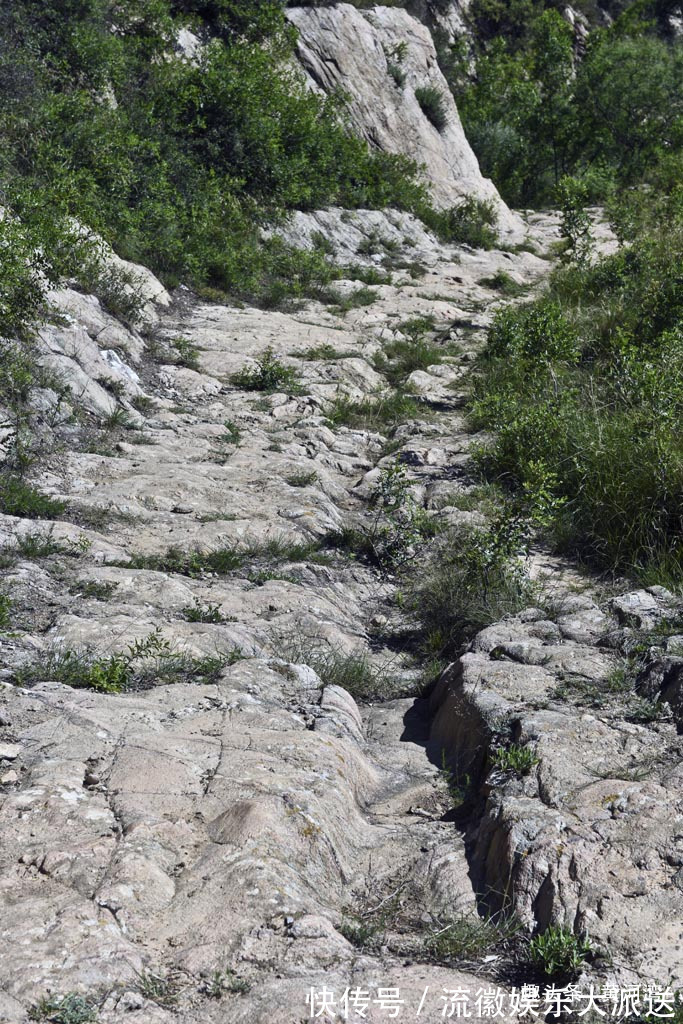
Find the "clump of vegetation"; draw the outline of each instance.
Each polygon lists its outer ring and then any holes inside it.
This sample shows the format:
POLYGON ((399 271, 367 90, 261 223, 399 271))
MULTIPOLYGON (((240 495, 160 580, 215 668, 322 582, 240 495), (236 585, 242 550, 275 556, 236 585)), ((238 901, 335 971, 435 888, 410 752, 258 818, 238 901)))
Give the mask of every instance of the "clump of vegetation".
POLYGON ((495 439, 478 457, 483 473, 518 494, 529 486, 541 466, 547 474, 555 505, 548 524, 550 537, 557 547, 604 569, 625 572, 645 582, 677 586, 683 576, 683 451, 677 424, 683 407, 683 335, 680 329, 683 299, 678 268, 683 257, 683 210, 679 186, 663 178, 659 195, 627 194, 613 207, 613 221, 624 240, 618 252, 589 264, 581 255, 554 274, 548 294, 536 302, 501 312, 490 333, 488 350, 483 355, 472 408, 473 424, 494 431, 495 439))
POLYGON ((309 361, 326 360, 337 360, 347 358, 354 358, 360 356, 360 353, 356 351, 345 352, 337 349, 332 345, 328 343, 324 343, 320 345, 312 347, 304 351, 291 353, 293 355, 309 361))
POLYGON ((229 968, 224 970, 215 970, 212 975, 202 983, 201 991, 210 998, 217 999, 221 999, 226 993, 237 994, 244 994, 251 990, 251 985, 248 980, 239 976, 229 968))
POLYGON ((530 945, 530 956, 533 963, 549 978, 562 979, 575 977, 594 950, 589 940, 575 935, 572 930, 558 925, 550 925, 543 933, 532 938, 530 945))
POLYGON ((401 41, 393 46, 384 48, 387 64, 387 71, 398 88, 402 88, 405 84, 406 80, 406 74, 402 66, 406 56, 408 47, 406 41, 401 41))
POLYGON ((177 337, 172 339, 170 343, 175 355, 175 359, 176 365, 181 366, 199 372, 201 368, 199 360, 199 350, 196 345, 186 338, 181 337, 177 337))
MULTIPOLYGON (((449 763, 445 749, 441 751, 441 767, 439 771, 439 776, 448 794, 448 797, 453 808, 458 809, 462 808, 472 796, 472 777, 468 772, 462 773, 449 763)), ((443 663, 439 661, 439 668, 442 668, 443 663)))
POLYGON ((361 528, 347 527, 327 537, 327 544, 349 551, 386 571, 398 571, 411 561, 420 542, 436 533, 436 522, 414 498, 405 468, 398 464, 394 464, 383 470, 369 497, 369 510, 361 528))
POLYGON ((0 592, 0 629, 4 630, 10 627, 11 617, 12 602, 9 596, 3 592, 0 592))
POLYGON ((317 673, 326 685, 336 685, 345 689, 355 698, 362 701, 376 701, 385 700, 398 695, 400 688, 397 680, 385 669, 378 669, 364 652, 347 654, 338 650, 320 651, 307 655, 306 661, 317 673))
POLYGON ((605 201, 613 191, 647 180, 662 154, 680 152, 681 74, 683 48, 679 39, 671 36, 666 4, 626 2, 609 6, 613 21, 608 28, 598 19, 596 6, 589 1, 579 5, 592 23, 586 51, 577 58, 574 33, 551 0, 474 0, 469 9, 471 43, 458 42, 451 48, 440 47, 440 62, 454 94, 465 131, 479 159, 483 173, 493 179, 505 200, 516 208, 550 203, 564 174, 581 179, 591 199, 605 201))
POLYGON ((317 297, 322 302, 327 304, 332 312, 342 316, 354 309, 370 305, 378 299, 378 292, 372 288, 365 286, 345 294, 334 288, 328 288, 320 291, 317 297))
POLYGON ((82 580, 74 584, 70 589, 70 593, 76 594, 85 598, 90 598, 102 601, 110 599, 116 591, 118 584, 110 582, 103 582, 91 580, 82 580))
POLYGON ((440 132, 444 130, 448 123, 448 118, 445 98, 442 92, 437 88, 433 86, 423 86, 415 89, 415 96, 422 111, 433 126, 440 132))
POLYGON ((517 282, 505 271, 497 271, 494 275, 480 279, 479 284, 485 287, 496 290, 509 297, 516 297, 524 293, 525 287, 517 282))
POLYGON ((240 445, 242 438, 242 432, 238 425, 233 420, 226 420, 223 425, 224 425, 226 431, 225 440, 236 447, 240 445))
POLYGON ((291 541, 276 537, 264 542, 253 542, 242 547, 231 545, 209 551, 196 549, 188 551, 172 546, 163 555, 138 555, 133 557, 130 564, 135 568, 170 573, 177 573, 191 577, 197 577, 207 572, 226 574, 259 560, 272 563, 321 561, 325 558, 318 543, 291 541))
POLYGON ((69 553, 61 543, 54 539, 52 530, 24 534, 17 539, 16 546, 16 552, 28 559, 44 558, 57 553, 69 553))
POLYGON ((491 759, 493 766, 502 772, 514 774, 520 777, 528 775, 533 767, 539 763, 539 759, 531 748, 514 744, 507 747, 499 747, 493 753, 491 759))
POLYGON ((267 348, 261 357, 257 358, 255 367, 247 367, 231 376, 230 380, 233 385, 245 391, 259 391, 267 393, 282 391, 292 394, 301 392, 301 386, 298 381, 296 371, 292 368, 284 365, 275 354, 272 348, 267 348))
POLYGON ((28 1015, 30 1020, 48 1022, 52 1024, 92 1024, 97 1021, 97 1007, 84 997, 76 993, 70 993, 62 997, 54 996, 45 996, 29 1009, 28 1015))
POLYGON ((382 396, 354 401, 345 397, 338 398, 326 412, 326 417, 333 426, 346 426, 350 428, 382 432, 391 434, 400 424, 408 420, 424 417, 420 404, 413 398, 401 392, 394 391, 382 396))
POLYGON ((423 648, 427 656, 449 660, 461 653, 467 642, 484 627, 533 603, 535 592, 527 573, 525 555, 536 530, 545 528, 556 511, 556 501, 552 492, 554 478, 548 477, 542 466, 537 466, 535 476, 520 497, 499 507, 485 526, 455 528, 438 537, 431 552, 409 582, 408 600, 418 619, 423 648))
MULTIPOLYGON (((21 324, 31 325, 45 302, 40 276, 27 271, 26 256, 64 265, 71 252, 63 229, 73 217, 101 234, 121 256, 152 267, 170 286, 183 281, 214 293, 240 295, 268 303, 299 295, 333 277, 324 252, 295 252, 274 235, 264 240, 261 230, 264 220, 276 225, 284 209, 319 207, 333 201, 347 206, 413 208, 426 199, 412 163, 403 157, 376 153, 347 130, 342 101, 312 93, 292 67, 293 38, 280 3, 177 4, 167 0, 115 9, 100 0, 64 9, 53 2, 42 4, 38 17, 31 0, 21 0, 0 14, 0 35, 8 41, 0 72, 3 94, 10 98, 0 117, 0 155, 3 171, 3 202, 20 220, 3 220, 2 234, 11 241, 11 259, 4 260, 0 293, 7 295, 8 327, 0 335, 11 336, 21 324), (193 62, 168 57, 189 14, 206 43, 193 62)), ((110 274, 100 289, 103 301, 117 315, 133 320, 133 293, 110 274)))
POLYGON ((0 512, 5 514, 22 518, 51 520, 60 518, 64 513, 67 505, 63 502, 44 495, 18 476, 6 472, 0 474, 0 512))
POLYGON ((473 914, 459 916, 428 935, 425 945, 430 958, 439 963, 446 964, 453 963, 463 960, 478 960, 511 939, 520 927, 514 923, 501 918, 482 918, 473 914))
POLYGON ((317 471, 313 470, 308 472, 303 471, 295 474, 293 474, 286 478, 286 483, 290 486, 298 488, 301 488, 309 486, 315 483, 318 478, 317 471))
POLYGON ((433 317, 418 317, 399 325, 399 331, 407 337, 397 338, 385 344, 382 352, 377 354, 373 361, 374 368, 385 375, 392 386, 397 388, 404 383, 414 370, 425 370, 431 365, 441 364, 447 351, 443 346, 427 341, 426 334, 435 327, 433 317))
POLYGON ((217 624, 227 621, 221 613, 219 605, 215 604, 204 605, 195 597, 193 604, 182 609, 183 616, 187 621, 217 624))
POLYGON ((423 211, 423 218, 428 226, 432 228, 440 239, 445 242, 469 245, 476 248, 493 249, 498 242, 497 222, 498 218, 493 202, 489 200, 481 200, 469 195, 449 209, 436 212, 427 210, 423 211))
POLYGON ((171 974, 167 975, 154 972, 150 970, 143 970, 137 974, 137 986, 140 993, 147 999, 164 1008, 172 1009, 176 1006, 179 995, 178 978, 171 974))
POLYGON ((107 656, 100 656, 89 650, 58 649, 47 652, 35 660, 17 669, 14 674, 14 683, 19 686, 30 686, 43 681, 56 681, 75 688, 84 688, 107 694, 116 694, 131 689, 142 689, 161 684, 191 682, 206 684, 217 681, 225 667, 239 659, 240 653, 235 650, 228 655, 196 657, 185 652, 174 650, 169 641, 164 640, 158 628, 144 638, 133 642, 122 652, 107 656))

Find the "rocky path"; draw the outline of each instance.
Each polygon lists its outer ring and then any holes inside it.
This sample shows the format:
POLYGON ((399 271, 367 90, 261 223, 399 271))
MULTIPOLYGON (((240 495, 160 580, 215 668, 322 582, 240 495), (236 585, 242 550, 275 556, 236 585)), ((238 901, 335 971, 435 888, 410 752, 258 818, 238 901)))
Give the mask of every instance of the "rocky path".
MULTIPOLYGON (((626 621, 652 625, 675 614, 665 593, 637 593, 601 609, 587 593, 562 593, 553 622, 534 608, 485 631, 426 699, 409 697, 419 666, 396 650, 396 581, 324 545, 328 535, 362 518, 382 467, 401 462, 421 504, 450 522, 466 516, 451 503, 468 485, 461 394, 471 355, 501 299, 489 280, 503 270, 526 289, 542 281, 550 265, 536 254, 445 250, 400 215, 351 215, 298 223, 301 238, 325 226, 344 260, 373 263, 369 242, 426 271, 416 279, 405 268, 348 311, 312 303, 291 314, 201 303, 181 294, 161 311, 145 342, 102 311, 96 301, 67 291, 55 297, 67 319, 44 332, 45 359, 66 374, 83 407, 109 425, 88 438, 47 393, 44 408, 68 439, 43 473, 42 487, 67 501, 71 517, 54 523, 1 517, 6 589, 12 596, 13 630, 2 635, 4 689, 0 692, 0 937, 7 952, 0 968, 0 1020, 19 1022, 41 998, 79 992, 97 1005, 100 1022, 299 1022, 310 1017, 309 991, 371 990, 367 1021, 388 1019, 377 990, 399 987, 405 1013, 442 1016, 444 990, 508 984, 506 955, 479 948, 453 965, 433 939, 504 891, 527 930, 556 921, 584 927, 615 952, 614 963, 596 962, 600 976, 665 980, 678 968, 681 914, 677 734, 671 720, 635 725, 616 704, 601 711, 579 708, 557 686, 611 679, 616 655, 602 640, 626 621), (386 434, 330 424, 325 414, 342 397, 356 402, 387 386, 371 359, 413 319, 427 315, 447 352, 441 363, 413 373, 410 383, 430 414, 397 426, 388 452, 386 434), (537 749, 539 767, 523 780, 490 774, 483 755, 510 732, 537 749), (230 380, 270 351, 295 374, 295 385, 266 395, 230 380), (111 683, 116 665, 135 685, 119 694, 64 685, 65 660, 111 683), (456 763, 482 797, 468 819, 454 820, 451 764, 456 763)), ((542 248, 557 234, 553 218, 538 218, 532 227, 542 248)), ((336 303, 360 286, 342 281, 336 303)))

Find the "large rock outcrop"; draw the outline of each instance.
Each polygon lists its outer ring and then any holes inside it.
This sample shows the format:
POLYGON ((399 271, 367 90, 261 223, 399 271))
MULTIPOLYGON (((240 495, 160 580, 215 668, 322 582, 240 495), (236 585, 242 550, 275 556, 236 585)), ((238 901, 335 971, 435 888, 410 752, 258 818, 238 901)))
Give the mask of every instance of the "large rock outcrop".
POLYGON ((521 222, 502 201, 493 183, 482 176, 477 159, 466 138, 455 103, 439 66, 433 40, 428 28, 402 9, 377 6, 365 12, 343 3, 329 8, 293 8, 287 14, 299 33, 297 53, 302 66, 316 87, 328 93, 342 89, 348 98, 348 115, 354 127, 373 146, 384 151, 405 154, 421 165, 434 202, 438 207, 447 208, 467 196, 493 201, 498 210, 500 233, 509 240, 522 239, 524 232, 521 222), (441 95, 446 125, 438 131, 422 110, 414 90, 429 86, 441 95), (392 66, 400 68, 399 81, 391 73, 392 66))

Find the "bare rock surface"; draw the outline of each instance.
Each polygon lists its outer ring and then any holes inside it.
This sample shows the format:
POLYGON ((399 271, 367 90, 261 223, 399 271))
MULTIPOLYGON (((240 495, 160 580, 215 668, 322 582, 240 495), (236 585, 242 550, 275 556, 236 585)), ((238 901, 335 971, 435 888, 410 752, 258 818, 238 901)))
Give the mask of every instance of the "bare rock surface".
POLYGON ((428 28, 401 8, 377 6, 361 12, 349 4, 343 3, 324 8, 290 8, 286 14, 298 31, 297 55, 301 64, 315 86, 328 94, 341 88, 349 96, 348 113, 354 126, 373 146, 389 152, 401 152, 423 166, 425 178, 436 205, 448 208, 467 195, 493 201, 498 213, 500 230, 509 241, 522 241, 524 234, 523 223, 502 201, 491 181, 482 177, 477 160, 465 136, 451 92, 439 67, 433 40, 428 28), (414 90, 429 87, 440 95, 446 123, 440 129, 433 125, 420 107, 414 90), (400 68, 399 82, 390 74, 391 66, 400 68))
MULTIPOLYGON (((671 720, 634 721, 617 698, 586 708, 575 694, 608 686, 618 660, 614 637, 676 611, 673 597, 657 589, 614 597, 609 603, 559 586, 552 614, 533 608, 483 631, 427 698, 414 698, 415 662, 390 646, 396 580, 320 545, 328 534, 362 518, 379 468, 401 460, 416 498, 435 513, 462 522, 453 500, 466 489, 469 435, 463 422, 460 383, 501 299, 487 280, 505 268, 529 289, 541 282, 549 263, 528 252, 475 252, 464 247, 436 252, 421 278, 400 271, 364 305, 344 310, 312 302, 287 313, 201 303, 181 290, 146 337, 117 323, 93 298, 65 291, 55 298, 72 319, 43 333, 43 359, 58 361, 68 395, 59 402, 88 409, 91 433, 59 420, 62 442, 42 470, 40 489, 65 501, 68 510, 56 523, 0 516, 5 590, 12 596, 12 628, 0 634, 0 938, 12 955, 0 960, 0 1020, 20 1024, 40 998, 79 993, 96 1003, 102 1024, 272 1022, 298 1024, 310 1016, 309 991, 397 988, 413 1015, 426 988, 435 1020, 443 1012, 439 994, 460 987, 472 992, 511 982, 509 959, 479 953, 454 963, 435 954, 428 941, 446 923, 483 912, 504 894, 528 934, 552 921, 585 928, 615 959, 592 967, 597 978, 678 977, 681 912, 680 740, 671 720), (337 398, 371 398, 387 388, 376 355, 389 340, 405 337, 406 320, 430 315, 443 362, 413 375, 416 389, 432 407, 396 430, 390 455, 381 433, 332 425, 326 415, 337 398), (67 652, 111 669, 113 655, 127 666, 137 649, 148 670, 120 693, 69 686, 53 677, 67 652), (299 385, 263 395, 234 382, 233 374, 256 364, 272 348, 299 385), (326 673, 332 657, 363 658, 383 683, 370 699, 326 673), (533 747, 538 761, 523 779, 495 770, 487 753, 510 738, 533 747), (468 815, 453 813, 453 773, 470 775, 468 815)), ((299 226, 324 225, 335 245, 352 247, 340 216, 326 211, 299 226)), ((649 675, 649 688, 663 695, 673 687, 672 667, 649 675)), ((366 238, 377 221, 355 213, 354 228, 366 238)), ((537 223, 537 237, 555 237, 556 218, 537 223)), ((377 1024, 388 1016, 376 1001, 365 1018, 377 1024)))

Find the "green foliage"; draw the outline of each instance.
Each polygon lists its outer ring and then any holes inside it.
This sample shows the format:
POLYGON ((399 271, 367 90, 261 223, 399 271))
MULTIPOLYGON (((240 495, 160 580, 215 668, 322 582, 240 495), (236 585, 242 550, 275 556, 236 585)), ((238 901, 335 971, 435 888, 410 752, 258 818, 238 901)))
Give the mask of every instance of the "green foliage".
POLYGON ((683 454, 679 425, 683 402, 683 287, 679 273, 683 250, 683 209, 676 186, 666 200, 656 196, 645 214, 640 193, 634 195, 635 212, 626 210, 630 197, 621 200, 621 222, 638 232, 638 245, 629 245, 589 266, 574 263, 554 275, 549 295, 536 303, 503 312, 494 324, 474 395, 474 422, 495 432, 495 440, 478 458, 488 476, 523 491, 544 467, 550 492, 557 501, 547 523, 555 544, 607 569, 629 572, 645 582, 678 585, 683 574, 683 454))
POLYGON ((226 430, 226 436, 225 440, 236 447, 240 445, 242 438, 242 432, 238 425, 233 420, 226 420, 223 424, 226 430))
POLYGON ((508 549, 496 531, 478 530, 458 530, 439 538, 432 556, 412 578, 408 599, 418 619, 424 649, 427 654, 443 659, 457 656, 469 639, 486 626, 509 614, 519 611, 530 603, 530 588, 522 564, 508 549))
POLYGON ((396 390, 386 395, 373 399, 363 399, 359 401, 353 401, 345 397, 338 398, 325 414, 333 426, 347 426, 353 429, 372 430, 389 433, 395 430, 398 425, 408 420, 420 418, 421 410, 418 401, 396 390))
POLYGON ((435 533, 435 522, 415 500, 411 492, 411 484, 404 467, 394 464, 382 470, 369 498, 370 508, 361 528, 346 528, 334 534, 328 535, 327 542, 333 546, 348 550, 386 571, 396 572, 411 561, 420 542, 435 533))
POLYGON ((498 235, 496 228, 497 216, 494 205, 490 200, 481 200, 471 196, 465 198, 458 204, 445 211, 421 210, 421 215, 428 226, 432 228, 443 242, 466 244, 477 248, 490 249, 497 245, 498 235))
POLYGON ((168 683, 195 682, 202 684, 216 682, 226 666, 239 659, 240 653, 235 650, 228 655, 196 657, 182 651, 175 651, 157 628, 147 636, 128 645, 125 651, 105 657, 95 655, 92 651, 70 649, 49 651, 35 661, 21 667, 14 672, 14 682, 20 686, 30 686, 42 681, 57 681, 75 688, 84 688, 107 694, 116 694, 132 688, 139 689, 168 683))
POLYGON ((411 576, 408 598, 419 623, 423 649, 428 656, 441 660, 457 657, 472 636, 491 623, 521 610, 533 601, 534 589, 527 575, 524 559, 535 529, 546 527, 561 504, 553 492, 554 477, 538 463, 534 468, 530 467, 529 478, 522 494, 500 507, 485 526, 457 528, 439 536, 430 554, 411 576))
MULTIPOLYGON (((101 0, 66 5, 19 0, 0 11, 0 35, 6 42, 0 55, 0 86, 6 99, 0 114, 0 177, 4 206, 18 217, 4 216, 0 225, 0 337, 23 331, 44 312, 45 284, 68 272, 89 289, 99 260, 77 258, 87 239, 72 227, 71 216, 101 234, 121 256, 150 266, 172 285, 180 281, 273 304, 331 279, 324 252, 296 253, 274 235, 264 242, 260 231, 265 220, 276 226, 283 210, 336 204, 414 208, 426 198, 409 159, 373 152, 347 129, 342 100, 311 93, 291 60, 294 34, 286 25, 281 4, 240 0, 158 0, 114 6, 101 0), (172 57, 175 36, 188 19, 206 42, 194 61, 172 57)), ((98 293, 109 310, 133 323, 140 304, 122 274, 101 268, 98 293)))
POLYGON ((531 748, 514 744, 506 748, 498 748, 493 752, 491 760, 495 768, 506 773, 512 773, 521 777, 527 775, 539 760, 531 748))
POLYGON ((63 552, 64 549, 60 543, 54 540, 52 530, 43 532, 36 532, 22 535, 18 538, 16 550, 27 559, 36 559, 50 556, 52 554, 63 552))
POLYGON ((10 627, 11 617, 12 601, 8 595, 0 591, 0 629, 6 629, 10 627))
POLYGON ((318 478, 318 473, 315 470, 307 472, 303 471, 299 473, 293 474, 286 478, 286 483, 290 486, 298 488, 310 486, 316 482, 318 478))
POLYGON ((504 295, 510 297, 516 297, 524 293, 525 288, 514 280, 509 274, 504 271, 498 271, 489 277, 481 278, 479 284, 498 291, 504 295))
POLYGON ((275 354, 272 348, 268 348, 261 356, 257 358, 255 367, 247 367, 231 376, 231 383, 242 390, 249 391, 260 391, 268 393, 279 391, 284 391, 291 394, 300 392, 301 388, 298 382, 296 372, 293 368, 283 365, 275 354))
POLYGON ((80 581, 70 588, 70 593, 77 594, 87 599, 91 598, 97 600, 104 601, 112 597, 116 590, 118 584, 114 583, 89 580, 90 581, 80 581))
POLYGON ((187 575, 194 578, 208 572, 225 575, 253 562, 261 561, 273 564, 290 562, 319 561, 324 557, 320 551, 320 545, 315 542, 296 542, 276 537, 262 543, 253 542, 242 547, 230 545, 210 551, 195 549, 188 552, 172 546, 163 555, 135 555, 131 561, 132 568, 187 575))
POLYGON ((440 90, 433 86, 423 86, 415 89, 415 96, 419 104, 422 111, 433 126, 440 132, 444 130, 448 123, 448 119, 444 97, 440 90))
POLYGON ((19 477, 5 472, 0 474, 0 510, 3 514, 31 519, 58 519, 63 515, 66 507, 64 502, 50 498, 42 494, 19 477))
POLYGON ((590 219, 586 209, 588 198, 588 189, 585 182, 566 176, 560 180, 557 189, 557 196, 562 214, 562 223, 561 228, 563 237, 567 239, 567 248, 562 254, 562 262, 572 262, 585 267, 589 260, 593 246, 590 219))
POLYGON ((171 345, 176 354, 176 364, 183 367, 199 372, 200 371, 199 354, 199 349, 189 340, 181 337, 177 337, 171 340, 171 345))
POLYGON ((575 977, 593 951, 589 939, 577 937, 570 929, 557 925, 551 925, 543 933, 532 938, 530 945, 530 954, 532 962, 549 978, 561 979, 575 977))
POLYGON ((394 388, 404 384, 413 371, 426 369, 431 365, 441 364, 447 351, 442 345, 431 343, 425 339, 425 334, 434 327, 433 317, 418 317, 400 324, 398 329, 406 337, 395 339, 384 344, 383 351, 376 354, 373 360, 374 368, 383 374, 394 388))
POLYGON ((334 288, 328 288, 319 292, 318 296, 319 300, 330 305, 333 311, 340 315, 344 315, 352 309, 370 305, 378 299, 378 292, 368 287, 361 287, 345 294, 334 288))
POLYGON ((426 949, 432 959, 438 963, 447 964, 463 960, 472 961, 479 960, 513 936, 520 929, 515 923, 492 917, 482 918, 472 914, 457 917, 428 936, 426 942, 426 949))
POLYGON ((377 667, 364 651, 347 652, 311 641, 305 641, 288 649, 287 656, 293 662, 306 664, 316 672, 325 685, 335 685, 344 688, 357 700, 369 702, 393 699, 401 694, 400 681, 385 667, 377 667))
POLYGON ((217 624, 225 621, 220 611, 219 605, 213 604, 203 605, 199 600, 195 598, 193 604, 182 609, 183 616, 187 621, 217 624))
MULTIPOLYGON (((475 72, 471 73, 471 53, 460 43, 440 55, 469 138, 486 175, 493 178, 504 198, 515 206, 550 202, 563 174, 581 179, 591 199, 606 199, 615 185, 631 184, 645 179, 662 154, 680 151, 683 140, 683 46, 680 41, 660 37, 666 18, 662 5, 638 2, 621 2, 614 13, 619 15, 609 29, 592 25, 585 53, 575 59, 573 32, 550 0, 474 0, 468 14, 474 33, 475 72)), ((602 19, 590 0, 583 5, 589 19, 599 23, 602 19)))
POLYGON ((95 1005, 82 996, 76 993, 69 993, 63 997, 51 996, 44 997, 29 1009, 28 1016, 30 1020, 49 1022, 53 1024, 92 1024, 97 1021, 97 1011, 95 1005))

